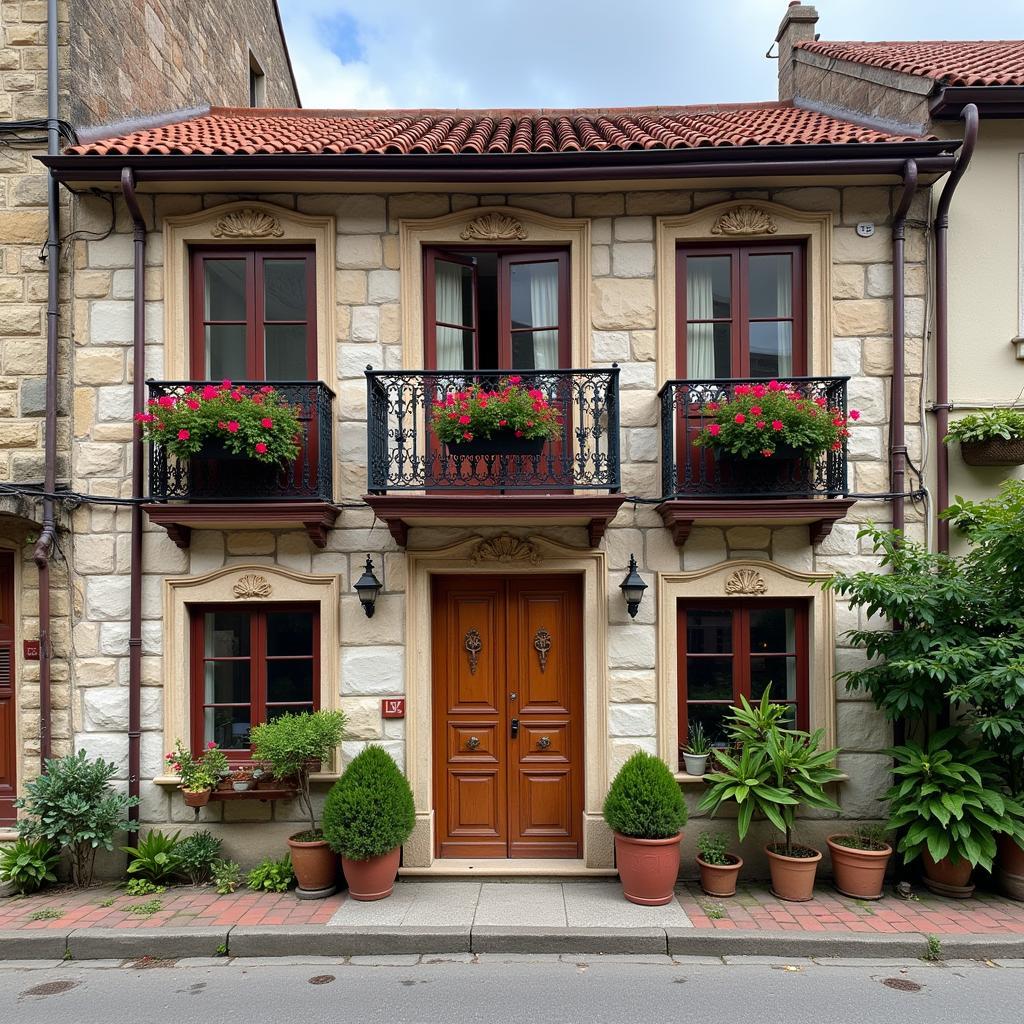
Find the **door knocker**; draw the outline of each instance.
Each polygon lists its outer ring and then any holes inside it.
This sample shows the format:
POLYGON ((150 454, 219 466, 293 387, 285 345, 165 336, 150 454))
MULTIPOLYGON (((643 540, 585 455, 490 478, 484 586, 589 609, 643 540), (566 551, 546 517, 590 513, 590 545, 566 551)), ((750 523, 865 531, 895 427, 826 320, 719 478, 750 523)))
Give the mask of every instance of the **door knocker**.
POLYGON ((534 639, 534 646, 538 653, 540 668, 542 673, 546 671, 547 656, 552 644, 550 633, 546 630, 540 628, 536 633, 534 639))
POLYGON ((477 669, 478 656, 482 648, 482 641, 479 632, 475 629, 469 629, 465 635, 464 644, 465 649, 468 653, 470 673, 474 676, 477 669))
POLYGON ((466 743, 467 748, 470 750, 475 750, 480 746, 480 741, 478 737, 474 736, 470 736, 466 743))
POLYGON ((538 741, 538 747, 543 750, 548 748, 551 744, 550 737, 546 736, 542 736, 538 741))

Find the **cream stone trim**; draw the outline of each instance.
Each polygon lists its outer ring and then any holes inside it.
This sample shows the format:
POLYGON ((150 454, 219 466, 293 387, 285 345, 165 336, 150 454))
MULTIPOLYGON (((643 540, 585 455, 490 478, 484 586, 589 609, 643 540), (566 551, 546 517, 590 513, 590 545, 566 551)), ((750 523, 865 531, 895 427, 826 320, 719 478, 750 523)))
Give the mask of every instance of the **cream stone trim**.
POLYGON ((736 238, 741 242, 761 239, 773 241, 802 240, 806 242, 808 367, 809 376, 826 376, 831 372, 832 306, 832 239, 833 217, 830 212, 797 210, 767 201, 740 199, 717 204, 686 215, 656 218, 657 289, 658 384, 676 377, 676 251, 679 244, 713 243, 736 238))
POLYGON ((676 772, 678 762, 677 635, 677 603, 679 599, 724 598, 742 592, 744 600, 791 598, 810 599, 808 656, 809 660, 809 724, 812 729, 825 729, 823 743, 830 748, 836 743, 835 656, 835 623, 834 596, 820 586, 831 574, 793 570, 774 563, 758 560, 730 560, 693 572, 659 573, 657 578, 658 630, 657 684, 658 690, 658 755, 676 772), (736 579, 744 581, 742 590, 734 589, 736 579))
POLYGON ((590 293, 591 271, 590 220, 586 218, 561 218, 511 206, 482 206, 470 208, 435 218, 400 220, 399 225, 401 280, 400 291, 402 314, 402 366, 407 370, 421 369, 424 363, 423 325, 423 247, 432 245, 465 246, 468 239, 492 238, 527 249, 540 246, 564 245, 569 247, 570 265, 572 366, 584 367, 590 364, 590 293))
MULTIPOLYGON (((163 660, 164 716, 164 746, 170 749, 176 739, 189 737, 190 655, 189 605, 217 603, 253 607, 264 607, 273 602, 295 602, 318 603, 320 607, 320 707, 326 711, 340 707, 339 655, 340 639, 340 585, 338 575, 310 575, 272 565, 242 565, 221 568, 202 575, 166 578, 164 582, 164 643, 163 660), (239 584, 256 577, 272 588, 272 597, 257 597, 251 600, 238 594, 239 584)), ((327 765, 315 778, 336 778, 340 762, 336 752, 333 765, 327 765)), ((167 776, 157 782, 166 783, 176 781, 167 776)))
POLYGON ((403 862, 406 867, 429 867, 435 858, 433 853, 431 579, 433 574, 542 573, 580 574, 583 578, 584 799, 583 854, 589 867, 605 867, 611 864, 594 864, 588 822, 599 816, 608 784, 608 740, 607 717, 608 693, 607 664, 607 567, 605 551, 579 549, 537 536, 529 540, 538 558, 484 563, 472 559, 482 540, 478 535, 444 548, 407 551, 406 636, 417 639, 407 649, 406 689, 407 701, 406 734, 406 767, 415 802, 417 822, 413 837, 404 848, 403 862))

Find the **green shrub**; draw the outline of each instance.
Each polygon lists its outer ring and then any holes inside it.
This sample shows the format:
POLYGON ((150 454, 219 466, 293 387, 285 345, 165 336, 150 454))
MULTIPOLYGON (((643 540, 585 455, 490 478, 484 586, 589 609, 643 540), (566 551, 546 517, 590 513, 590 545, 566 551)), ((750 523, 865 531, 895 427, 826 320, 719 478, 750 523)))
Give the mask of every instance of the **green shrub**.
POLYGON ((218 894, 225 895, 235 892, 241 882, 241 867, 235 862, 231 861, 217 860, 211 867, 213 883, 218 894))
POLYGON ((699 856, 706 864, 717 865, 726 865, 733 862, 728 852, 728 839, 724 834, 704 832, 698 838, 697 844, 699 856))
POLYGON ((125 846, 120 848, 131 856, 127 869, 128 874, 141 876, 155 883, 160 883, 173 877, 180 869, 180 856, 178 850, 180 843, 180 830, 171 837, 158 829, 151 829, 144 838, 139 839, 137 847, 125 846))
POLYGON ((76 755, 47 760, 44 773, 25 784, 26 796, 15 800, 15 806, 27 813, 16 822, 19 832, 28 839, 47 839, 57 847, 67 847, 71 855, 72 882, 80 886, 88 886, 93 880, 96 851, 101 847, 112 851, 115 836, 120 831, 134 831, 138 826, 127 818, 128 809, 138 804, 138 798, 124 796, 109 785, 118 769, 114 763, 88 759, 84 749, 76 755))
POLYGON ((207 830, 202 830, 191 835, 182 840, 177 849, 179 864, 179 871, 186 875, 193 885, 204 885, 209 881, 214 864, 220 860, 221 848, 222 844, 220 839, 214 836, 207 830))
POLYGON ((57 880, 55 870, 60 861, 61 853, 48 839, 30 840, 20 836, 15 842, 4 847, 0 853, 0 881, 10 881, 22 896, 37 891, 45 882, 53 882, 57 880))
POLYGON ((254 891, 263 891, 281 893, 285 892, 295 884, 295 879, 290 856, 286 854, 282 859, 278 860, 267 858, 250 871, 247 877, 247 886, 254 891))
POLYGON ((405 842, 411 834, 415 820, 414 803, 408 781, 392 758, 380 747, 371 744, 354 759, 328 793, 323 812, 323 833, 332 850, 350 860, 364 860, 388 853, 405 842))
MULTIPOLYGON (((137 877, 127 881, 124 886, 124 891, 126 895, 135 897, 140 896, 159 894, 166 892, 167 886, 156 884, 142 877, 137 877)), ((114 901, 112 899, 109 904, 112 905, 114 901)))
POLYGON ((625 762, 614 779, 605 800, 603 810, 606 823, 615 831, 624 836, 646 839, 668 838, 678 834, 687 821, 687 809, 679 785, 666 765, 659 758, 639 750, 625 762))

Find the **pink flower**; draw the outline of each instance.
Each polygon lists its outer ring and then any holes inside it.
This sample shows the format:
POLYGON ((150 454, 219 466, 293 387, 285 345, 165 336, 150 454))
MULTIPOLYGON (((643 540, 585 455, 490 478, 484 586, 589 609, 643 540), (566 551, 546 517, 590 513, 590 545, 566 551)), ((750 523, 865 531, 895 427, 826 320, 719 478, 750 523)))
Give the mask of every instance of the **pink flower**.
POLYGON ((720 408, 719 403, 712 401, 707 403, 706 408, 709 411, 716 411, 720 408))
POLYGON ((762 413, 762 408, 757 405, 752 405, 749 410, 751 415, 756 416, 760 416, 762 413))
POLYGON ((270 386, 265 385, 259 389, 261 394, 268 395, 274 393, 274 388, 270 386))
POLYGON ((263 442, 257 442, 255 446, 255 451, 259 454, 263 454, 267 452, 267 445, 263 442))
POLYGON ((470 432, 463 432, 463 439, 468 441, 472 441, 474 435, 470 432))
POLYGON ((463 425, 468 425, 471 421, 471 417, 468 415, 463 415, 459 417, 459 423, 463 425))
POLYGON ((209 400, 218 397, 218 389, 212 385, 206 385, 203 389, 201 393, 203 400, 209 400))
POLYGON ((137 413, 135 416, 135 420, 140 423, 147 423, 152 422, 154 418, 153 414, 147 413, 137 413))
POLYGON ((769 391, 777 392, 784 389, 785 385, 780 384, 778 381, 773 379, 769 382, 768 387, 769 391))
POLYGON ((184 394, 189 394, 193 393, 194 388, 190 385, 187 385, 184 389, 184 394))
POLYGON ((762 430, 766 428, 766 422, 763 420, 757 420, 756 425, 757 429, 762 430))
POLYGON ((778 420, 773 420, 771 425, 773 430, 778 431, 783 430, 783 425, 782 421, 778 420))
POLYGON ((239 425, 238 421, 231 420, 227 424, 227 430, 232 433, 236 433, 239 429, 239 425))
POLYGON ((744 385, 739 385, 734 389, 735 395, 746 395, 751 393, 752 389, 750 385, 744 385))
POLYGON ((220 385, 221 390, 230 390, 232 386, 232 382, 228 379, 224 379, 220 385))
POLYGON ((209 741, 207 745, 207 749, 216 749, 217 745, 218 744, 214 741, 209 741))
POLYGON ((861 415, 859 411, 855 409, 851 409, 849 412, 849 418, 855 421, 859 419, 861 415))
POLYGON ((737 413, 734 418, 734 422, 741 425, 746 422, 746 416, 742 413, 737 413))
POLYGON ((522 378, 518 375, 513 375, 508 378, 509 383, 513 385, 517 385, 521 383, 522 378))
POLYGON ((272 418, 266 417, 261 420, 261 426, 268 429, 273 427, 273 423, 272 418))
POLYGON ((712 436, 718 436, 721 428, 718 424, 712 424, 708 426, 708 433, 712 436))
POLYGON ((752 388, 752 392, 754 396, 759 398, 764 396, 768 392, 764 385, 758 384, 752 388))
POLYGON ((177 438, 180 440, 188 440, 190 437, 190 431, 186 429, 180 429, 177 434, 177 438))
POLYGON ((200 409, 200 403, 194 399, 187 399, 186 403, 189 409, 194 411, 200 409))
POLYGON ((175 397, 168 395, 159 396, 158 405, 165 408, 173 407, 175 403, 175 397))
POLYGON ((814 403, 818 406, 824 408, 827 404, 826 400, 823 396, 819 396, 814 399, 814 403))

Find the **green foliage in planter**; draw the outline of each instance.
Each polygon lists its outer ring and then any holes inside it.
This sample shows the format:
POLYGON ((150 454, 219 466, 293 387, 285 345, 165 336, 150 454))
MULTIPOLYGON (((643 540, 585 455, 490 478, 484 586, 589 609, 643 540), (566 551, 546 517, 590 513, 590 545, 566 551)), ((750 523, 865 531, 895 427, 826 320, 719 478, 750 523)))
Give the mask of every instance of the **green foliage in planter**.
POLYGON ((747 744, 762 745, 766 743, 770 735, 783 726, 784 720, 793 713, 786 705, 772 703, 770 697, 770 687, 763 692, 760 702, 752 705, 744 696, 740 694, 740 704, 734 707, 724 721, 725 731, 733 743, 737 745, 747 744))
POLYGON ((172 878, 180 870, 180 830, 171 836, 157 829, 151 829, 144 837, 139 839, 137 846, 121 846, 122 851, 128 853, 131 858, 126 871, 131 875, 138 875, 156 883, 160 883, 172 878))
POLYGON ((235 892, 241 882, 241 867, 234 861, 217 860, 211 867, 212 878, 217 894, 226 895, 235 892))
POLYGON ((1003 407, 965 416, 951 423, 944 441, 948 444, 954 441, 962 443, 981 442, 995 439, 1012 440, 1024 439, 1024 412, 1003 407))
POLYGON ((835 844, 849 849, 880 852, 884 850, 888 844, 886 828, 880 825, 865 824, 859 826, 849 833, 833 835, 832 840, 835 844))
POLYGON ((115 836, 120 831, 134 831, 138 825, 127 820, 128 809, 138 804, 138 798, 126 796, 114 790, 110 784, 117 772, 117 765, 99 760, 90 760, 83 749, 77 754, 58 759, 47 759, 43 774, 25 784, 25 796, 15 800, 15 807, 27 812, 15 823, 19 833, 27 839, 46 839, 56 846, 68 848, 71 855, 72 880, 75 885, 86 886, 92 883, 96 852, 100 847, 112 851, 115 836))
POLYGON ((369 745, 355 757, 328 793, 323 812, 323 835, 333 851, 350 860, 365 860, 388 853, 404 843, 411 834, 415 820, 413 796, 407 779, 387 752, 375 745, 369 745))
POLYGON ((666 765, 658 757, 638 750, 621 767, 610 787, 603 806, 604 818, 609 827, 623 836, 644 839, 662 839, 677 836, 687 822, 687 808, 678 783, 666 765))
POLYGON ((230 771, 226 756, 216 743, 211 741, 199 758, 194 757, 189 749, 178 738, 174 750, 166 755, 165 762, 167 769, 180 777, 182 788, 189 792, 199 792, 216 787, 222 777, 230 771))
POLYGON ((11 882, 20 894, 25 895, 37 891, 44 883, 57 881, 56 870, 61 858, 61 850, 46 839, 29 840, 24 837, 20 837, 13 843, 0 847, 0 881, 11 882))
POLYGON ((251 730, 250 739, 254 759, 268 763, 276 779, 296 778, 298 797, 310 819, 310 832, 317 833, 315 812, 310 795, 310 772, 312 763, 329 761, 342 739, 346 722, 344 714, 340 711, 319 711, 299 714, 286 713, 268 722, 258 725, 251 730))
POLYGON ((897 847, 907 863, 926 850, 936 862, 948 856, 954 864, 962 860, 990 871, 996 852, 996 835, 1004 833, 1024 840, 1024 805, 1003 793, 1000 773, 993 763, 995 756, 992 752, 966 747, 961 728, 953 727, 934 734, 924 746, 912 741, 888 751, 897 763, 893 771, 897 781, 885 796, 890 804, 889 830, 906 830, 897 847))
POLYGON ((728 840, 726 836, 718 833, 702 832, 698 838, 697 845, 700 858, 707 864, 724 866, 735 862, 731 857, 728 851, 728 840))
POLYGON ((688 742, 684 747, 684 752, 692 756, 706 756, 712 752, 713 746, 703 727, 701 722, 697 721, 689 726, 688 735, 688 742))
POLYGON ((276 860, 269 858, 265 859, 248 873, 246 884, 250 890, 282 893, 287 891, 296 883, 290 856, 286 854, 282 859, 276 860))
POLYGON ((561 417, 541 390, 522 386, 520 375, 511 375, 502 379, 498 388, 488 389, 474 385, 434 402, 431 411, 431 428, 441 442, 471 441, 477 438, 489 438, 506 433, 522 438, 553 440, 561 434, 561 417))
POLYGON ((190 835, 181 841, 177 848, 179 871, 187 876, 193 885, 204 885, 209 881, 214 864, 221 859, 222 841, 207 830, 201 830, 190 835))

